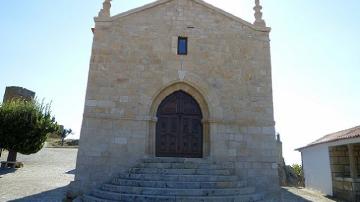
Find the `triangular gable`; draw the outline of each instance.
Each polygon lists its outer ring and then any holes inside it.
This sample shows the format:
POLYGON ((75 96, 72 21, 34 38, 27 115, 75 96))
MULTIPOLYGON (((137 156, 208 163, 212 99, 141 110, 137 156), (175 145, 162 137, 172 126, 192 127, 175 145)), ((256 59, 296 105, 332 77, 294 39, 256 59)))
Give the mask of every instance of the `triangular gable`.
MULTIPOLYGON (((229 18, 242 24, 243 25, 247 26, 252 29, 258 31, 269 32, 271 29, 268 27, 262 27, 256 26, 238 17, 212 5, 202 0, 190 0, 218 13, 219 13, 229 18)), ((110 19, 114 20, 131 15, 145 10, 150 9, 175 0, 158 0, 156 1, 145 5, 119 14, 112 17, 110 19)))

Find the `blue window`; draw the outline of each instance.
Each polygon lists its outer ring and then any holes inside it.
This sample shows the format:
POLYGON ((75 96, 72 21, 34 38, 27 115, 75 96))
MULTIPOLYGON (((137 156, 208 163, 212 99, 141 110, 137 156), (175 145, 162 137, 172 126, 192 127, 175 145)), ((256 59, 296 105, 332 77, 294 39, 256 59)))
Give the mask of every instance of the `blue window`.
POLYGON ((187 55, 188 47, 187 48, 188 44, 188 40, 187 37, 179 37, 178 40, 178 55, 187 55))

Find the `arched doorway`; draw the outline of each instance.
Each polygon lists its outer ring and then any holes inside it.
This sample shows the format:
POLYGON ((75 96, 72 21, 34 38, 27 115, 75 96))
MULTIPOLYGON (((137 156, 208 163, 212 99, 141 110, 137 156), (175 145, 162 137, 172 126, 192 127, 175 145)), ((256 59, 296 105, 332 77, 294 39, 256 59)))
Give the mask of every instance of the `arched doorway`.
POLYGON ((202 113, 198 103, 193 97, 183 91, 176 91, 164 99, 159 106, 157 111, 156 136, 156 157, 175 157, 198 158, 202 158, 203 154, 203 134, 202 113))

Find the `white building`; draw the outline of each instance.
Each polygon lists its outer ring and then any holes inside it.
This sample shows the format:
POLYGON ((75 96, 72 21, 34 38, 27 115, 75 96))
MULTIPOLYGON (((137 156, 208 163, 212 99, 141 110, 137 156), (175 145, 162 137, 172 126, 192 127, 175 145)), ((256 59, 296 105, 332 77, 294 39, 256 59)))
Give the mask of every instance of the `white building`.
POLYGON ((360 201, 360 181, 359 177, 360 169, 360 126, 327 135, 312 143, 304 147, 296 149, 301 152, 305 179, 305 186, 307 188, 319 191, 327 195, 334 196, 351 201, 360 201))

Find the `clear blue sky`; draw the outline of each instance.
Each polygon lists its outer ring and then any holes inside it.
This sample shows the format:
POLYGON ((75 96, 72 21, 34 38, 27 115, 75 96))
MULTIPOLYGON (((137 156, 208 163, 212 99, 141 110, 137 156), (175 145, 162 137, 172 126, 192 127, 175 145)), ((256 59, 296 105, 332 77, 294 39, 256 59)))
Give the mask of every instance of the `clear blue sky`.
MULTIPOLYGON (((328 133, 347 128, 360 124, 360 56, 359 52, 360 42, 360 2, 356 0, 343 1, 339 0, 306 0, 262 0, 264 16, 268 26, 272 27, 271 37, 275 114, 277 131, 281 133, 284 144, 284 155, 288 163, 300 162, 300 155, 292 150, 310 142, 328 133)), ((0 1, 0 22, 1 26, 0 39, 0 95, 4 94, 5 87, 13 85, 25 87, 36 92, 38 97, 53 102, 53 112, 60 123, 72 128, 79 136, 83 109, 92 40, 90 28, 94 25, 93 18, 102 6, 102 0, 64 0, 58 1, 35 0, 31 1, 0 1)), ((207 0, 212 4, 232 13, 248 21, 253 21, 253 0, 207 0)), ((115 14, 151 2, 150 0, 113 0, 112 14, 115 14)))

